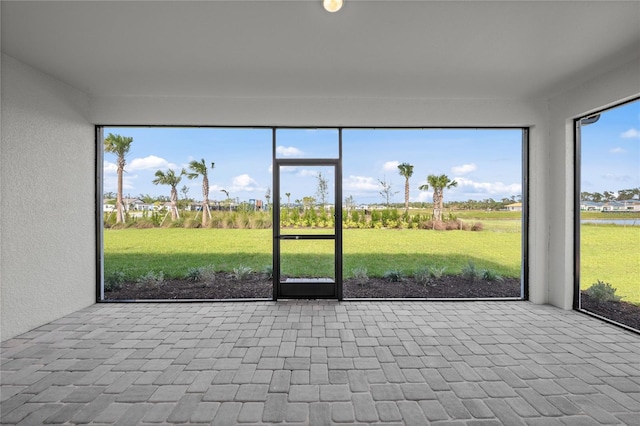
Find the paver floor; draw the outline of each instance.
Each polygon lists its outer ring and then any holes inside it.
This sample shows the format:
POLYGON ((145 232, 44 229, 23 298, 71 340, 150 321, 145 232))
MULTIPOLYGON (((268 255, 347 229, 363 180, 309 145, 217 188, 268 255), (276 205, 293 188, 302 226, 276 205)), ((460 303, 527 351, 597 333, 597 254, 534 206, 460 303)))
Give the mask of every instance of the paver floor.
POLYGON ((578 313, 524 302, 375 302, 283 301, 275 302, 168 304, 98 304, 2 343, 0 420, 2 424, 212 424, 219 425, 288 424, 314 425, 337 424, 577 425, 606 424, 640 425, 640 336, 578 313))

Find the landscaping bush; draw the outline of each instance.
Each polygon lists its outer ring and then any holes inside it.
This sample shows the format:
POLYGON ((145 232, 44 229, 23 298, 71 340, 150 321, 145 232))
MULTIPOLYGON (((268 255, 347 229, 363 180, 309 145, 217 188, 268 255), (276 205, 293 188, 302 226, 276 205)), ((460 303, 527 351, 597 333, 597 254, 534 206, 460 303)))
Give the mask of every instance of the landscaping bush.
POLYGON ((352 274, 353 278, 357 281, 357 284, 361 286, 365 284, 368 280, 369 279, 368 274, 368 270, 365 266, 360 266, 353 269, 352 270, 352 274))
POLYGON ((113 291, 121 289, 126 279, 125 272, 118 270, 105 274, 104 281, 104 285, 105 291, 113 291))
POLYGON ((481 277, 481 271, 479 271, 476 267, 474 262, 470 261, 462 268, 461 273, 462 277, 469 280, 474 281, 479 278, 481 277))
POLYGON ((201 272, 201 268, 199 267, 193 267, 189 268, 185 276, 185 280, 195 282, 200 281, 201 277, 200 276, 201 272))
POLYGON ((385 271, 383 276, 387 281, 392 282, 399 282, 404 281, 405 277, 405 275, 403 271, 398 269, 391 269, 393 270, 389 270, 385 271))
POLYGON ((481 271, 481 275, 482 279, 491 282, 499 281, 503 281, 503 279, 501 275, 494 271, 489 269, 484 269, 482 270, 481 271))
POLYGON ((482 231, 484 228, 483 224, 480 222, 475 222, 471 227, 471 231, 482 231))
POLYGON ((153 286, 157 286, 161 285, 164 281, 164 274, 162 270, 157 273, 153 271, 149 271, 148 273, 142 276, 137 280, 137 284, 142 285, 153 286))
POLYGON ((421 267, 416 270, 414 274, 414 277, 419 284, 425 285, 429 284, 431 281, 431 272, 429 266, 424 266, 426 267, 421 267))
POLYGON ((253 269, 245 265, 241 265, 233 269, 233 273, 232 276, 235 280, 239 281, 243 281, 248 279, 253 269))
POLYGON ((599 303, 610 302, 608 301, 618 302, 623 298, 615 294, 617 290, 615 287, 611 286, 611 284, 598 280, 597 283, 592 284, 585 292, 590 298, 599 303))

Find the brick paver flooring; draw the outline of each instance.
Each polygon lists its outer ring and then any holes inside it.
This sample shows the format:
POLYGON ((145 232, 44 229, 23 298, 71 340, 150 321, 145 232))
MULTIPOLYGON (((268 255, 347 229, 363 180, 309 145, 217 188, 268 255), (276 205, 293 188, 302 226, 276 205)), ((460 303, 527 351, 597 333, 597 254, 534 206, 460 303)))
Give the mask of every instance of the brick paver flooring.
POLYGON ((178 423, 223 425, 284 424, 321 425, 330 424, 575 425, 608 424, 640 425, 640 336, 575 312, 523 302, 374 302, 282 301, 278 302, 171 304, 98 304, 2 343, 0 423, 5 424, 169 424, 178 423))

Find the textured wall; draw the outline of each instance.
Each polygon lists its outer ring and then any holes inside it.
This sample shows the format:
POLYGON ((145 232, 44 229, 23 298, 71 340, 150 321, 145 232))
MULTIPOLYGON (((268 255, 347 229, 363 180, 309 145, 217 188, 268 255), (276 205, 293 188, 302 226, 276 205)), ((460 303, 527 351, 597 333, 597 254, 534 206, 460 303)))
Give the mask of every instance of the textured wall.
POLYGON ((574 210, 574 162, 573 119, 619 103, 640 95, 640 59, 636 58, 624 65, 566 91, 549 101, 549 121, 550 125, 549 144, 550 182, 548 196, 551 209, 548 214, 550 231, 548 276, 549 286, 548 303, 567 309, 572 309, 574 272, 573 249, 574 234, 573 230, 574 210))
POLYGON ((89 103, 88 97, 78 91, 7 56, 2 54, 1 75, 1 113, 2 121, 1 136, 0 227, 2 231, 0 245, 0 302, 1 318, 0 339, 4 340, 37 327, 95 302, 95 264, 94 185, 95 155, 93 127, 87 118, 89 103))

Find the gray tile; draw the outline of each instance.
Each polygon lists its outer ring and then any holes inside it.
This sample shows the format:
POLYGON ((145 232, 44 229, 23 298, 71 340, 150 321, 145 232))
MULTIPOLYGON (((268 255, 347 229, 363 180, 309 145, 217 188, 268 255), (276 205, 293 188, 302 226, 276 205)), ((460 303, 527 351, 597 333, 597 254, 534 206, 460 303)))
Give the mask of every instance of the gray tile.
POLYGON ((636 362, 640 355, 637 336, 601 323, 572 312, 524 302, 431 303, 410 301, 374 302, 281 301, 273 302, 166 305, 154 304, 96 305, 3 343, 0 369, 2 375, 1 422, 8 424, 94 423, 101 424, 221 423, 354 424, 361 423, 477 425, 510 424, 545 425, 632 424, 640 410, 640 368, 636 362))

